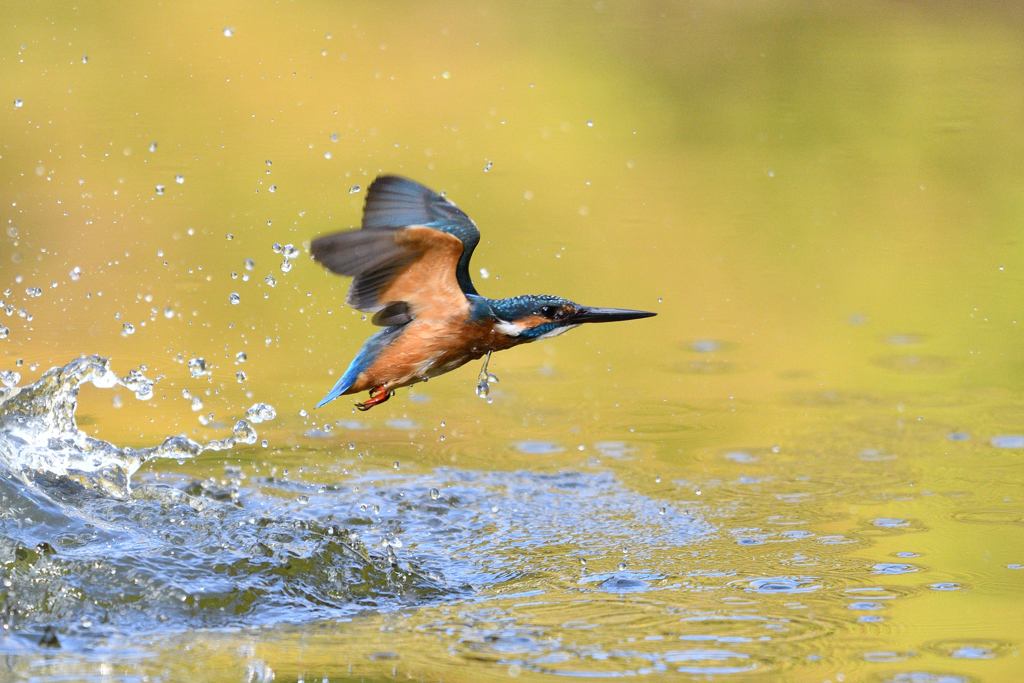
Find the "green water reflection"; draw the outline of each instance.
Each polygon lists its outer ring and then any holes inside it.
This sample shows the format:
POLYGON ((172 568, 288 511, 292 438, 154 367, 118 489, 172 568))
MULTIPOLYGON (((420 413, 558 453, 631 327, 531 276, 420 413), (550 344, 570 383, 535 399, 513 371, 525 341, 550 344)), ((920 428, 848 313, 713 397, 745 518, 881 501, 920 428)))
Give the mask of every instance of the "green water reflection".
MULTIPOLYGON (((157 634, 104 649, 23 650, 5 663, 13 676, 113 675, 176 679, 359 677, 465 680, 629 673, 720 680, 1013 681, 1021 639, 1024 521, 1019 447, 993 438, 1024 434, 1021 354, 1024 191, 1024 19, 1015 5, 636 3, 572 4, 46 4, 6 3, 0 34, 0 286, 6 288, 2 366, 28 380, 83 353, 107 356, 120 374, 143 363, 160 381, 153 401, 86 389, 79 418, 89 432, 120 445, 151 446, 171 432, 219 439, 255 400, 274 405, 279 418, 260 429, 269 447, 145 467, 140 479, 222 477, 226 464, 239 465, 255 481, 271 472, 319 486, 398 472, 445 489, 459 471, 599 474, 638 507, 699 519, 707 533, 666 541, 642 515, 616 549, 604 541, 597 501, 564 513, 565 541, 529 544, 532 519, 480 508, 480 539, 499 530, 524 541, 485 546, 490 559, 507 568, 450 600, 331 624, 302 618, 269 629, 157 634), (475 365, 411 389, 366 415, 350 413, 349 397, 313 412, 372 328, 342 302, 349 281, 328 275, 307 257, 311 237, 357 224, 366 186, 380 172, 404 174, 447 193, 482 229, 472 275, 486 297, 552 292, 586 304, 657 310, 654 319, 588 329, 495 356, 492 404, 475 397, 475 365), (294 244, 302 252, 286 273, 274 244, 294 244), (205 357, 213 378, 192 379, 185 362, 205 357)), ((515 491, 486 481, 503 503, 514 509, 515 491)), ((456 561, 484 561, 471 543, 456 561)))

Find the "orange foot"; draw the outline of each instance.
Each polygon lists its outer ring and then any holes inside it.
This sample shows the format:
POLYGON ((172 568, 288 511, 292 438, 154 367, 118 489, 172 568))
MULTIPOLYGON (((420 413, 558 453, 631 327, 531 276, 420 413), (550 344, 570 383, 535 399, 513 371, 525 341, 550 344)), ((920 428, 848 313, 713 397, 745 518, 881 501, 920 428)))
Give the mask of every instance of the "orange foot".
POLYGON ((375 388, 370 391, 370 397, 365 403, 356 403, 355 406, 359 411, 366 411, 375 406, 386 401, 396 393, 393 391, 384 391, 384 384, 375 388))

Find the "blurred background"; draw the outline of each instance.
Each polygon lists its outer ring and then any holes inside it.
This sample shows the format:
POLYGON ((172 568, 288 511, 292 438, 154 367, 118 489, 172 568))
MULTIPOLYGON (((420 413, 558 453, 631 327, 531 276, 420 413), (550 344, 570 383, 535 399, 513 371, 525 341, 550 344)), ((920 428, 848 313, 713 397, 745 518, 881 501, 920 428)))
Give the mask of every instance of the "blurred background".
MULTIPOLYGON (((804 524, 859 540, 810 571, 840 596, 819 606, 818 656, 776 649, 748 671, 668 669, 682 675, 791 677, 795 680, 1006 680, 1021 634, 1018 578, 985 578, 1020 561, 1019 453, 990 440, 1024 432, 1021 353, 1024 186, 1024 14, 1014 3, 532 2, 527 3, 5 3, 0 36, 0 277, 6 314, 0 314, 0 365, 28 382, 82 354, 102 354, 121 376, 136 367, 158 381, 152 401, 138 401, 127 390, 83 390, 79 426, 120 446, 143 447, 180 432, 201 441, 222 437, 253 402, 273 404, 279 417, 259 430, 269 445, 186 462, 148 462, 141 475, 204 478, 232 465, 306 468, 310 482, 393 468, 424 474, 443 466, 478 471, 609 471, 628 491, 720 516, 713 564, 730 576, 791 574, 792 555, 737 555, 736 536, 774 516, 787 488, 726 486, 744 476, 763 482, 821 481, 826 493, 802 494, 804 524), (657 318, 592 328, 499 354, 489 368, 501 378, 488 403, 475 396, 476 364, 409 389, 366 415, 352 413, 350 396, 313 411, 374 327, 343 303, 349 280, 326 274, 307 254, 314 236, 358 226, 367 185, 381 172, 405 175, 442 192, 475 220, 483 234, 471 271, 483 296, 553 293, 585 304, 654 310, 657 318), (859 625, 841 592, 881 579, 849 574, 911 549, 943 575, 914 581, 976 587, 948 599, 928 591, 885 627, 859 625), (914 518, 922 549, 850 530, 881 527, 865 520, 914 518), (916 494, 922 488, 959 494, 930 509, 916 494), (921 509, 858 511, 857 505, 893 505, 898 499, 921 509), (203 357, 212 374, 193 378, 186 363, 203 357), (956 657, 958 637, 984 656, 956 657)), ((393 675, 477 676, 475 666, 415 631, 406 646, 426 660, 393 675)), ((286 679, 320 671, 288 667, 295 659, 260 635, 253 646, 286 679)), ((545 677, 542 665, 498 653, 485 671, 545 677)), ((597 643, 608 652, 627 635, 610 610, 597 643)), ((363 672, 388 677, 394 663, 362 658, 363 672)), ((665 577, 695 570, 672 550, 665 577)), ((567 596, 541 580, 530 588, 555 603, 567 596)), ((279 637, 322 653, 309 632, 279 637)))

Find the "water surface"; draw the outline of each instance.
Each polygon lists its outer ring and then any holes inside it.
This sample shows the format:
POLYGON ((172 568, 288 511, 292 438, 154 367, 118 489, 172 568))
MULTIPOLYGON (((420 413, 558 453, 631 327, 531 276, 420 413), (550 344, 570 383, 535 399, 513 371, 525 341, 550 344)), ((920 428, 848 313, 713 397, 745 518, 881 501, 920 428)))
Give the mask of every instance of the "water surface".
POLYGON ((468 680, 640 676, 661 680, 962 682, 1015 680, 1023 631, 1024 513, 1019 462, 1024 444, 1021 217, 1024 213, 1024 23, 1015 6, 857 4, 838 7, 605 2, 581 4, 370 5, 10 5, 0 50, 0 368, 5 389, 0 437, 0 666, 10 680, 468 680), (471 274, 486 297, 551 292, 586 304, 656 310, 656 318, 587 329, 494 356, 491 400, 477 398, 475 365, 410 389, 364 415, 345 398, 313 411, 373 327, 343 303, 348 281, 324 273, 307 255, 312 237, 358 224, 366 186, 381 172, 404 174, 448 194, 483 231, 471 274))

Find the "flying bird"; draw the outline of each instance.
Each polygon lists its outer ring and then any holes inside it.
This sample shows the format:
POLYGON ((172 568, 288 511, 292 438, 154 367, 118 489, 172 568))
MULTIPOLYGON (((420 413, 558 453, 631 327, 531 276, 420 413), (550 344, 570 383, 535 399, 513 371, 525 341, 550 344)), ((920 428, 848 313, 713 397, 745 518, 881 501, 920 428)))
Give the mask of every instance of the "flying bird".
MULTIPOLYGON (((311 242, 312 257, 331 272, 354 278, 346 297, 347 303, 358 310, 374 314, 371 322, 384 328, 370 337, 330 392, 317 404, 318 408, 343 395, 369 391, 369 399, 355 407, 365 411, 388 400, 399 389, 451 371, 466 363, 518 345, 556 336, 585 323, 618 321, 649 317, 656 313, 635 310, 589 307, 552 295, 528 295, 494 300, 478 295, 469 274, 469 260, 481 237, 478 228, 465 213, 443 196, 418 183, 402 177, 387 175, 378 177, 368 189, 361 229, 322 236, 311 242)), ((485 394, 488 380, 495 381, 484 362, 479 389, 485 394)))

